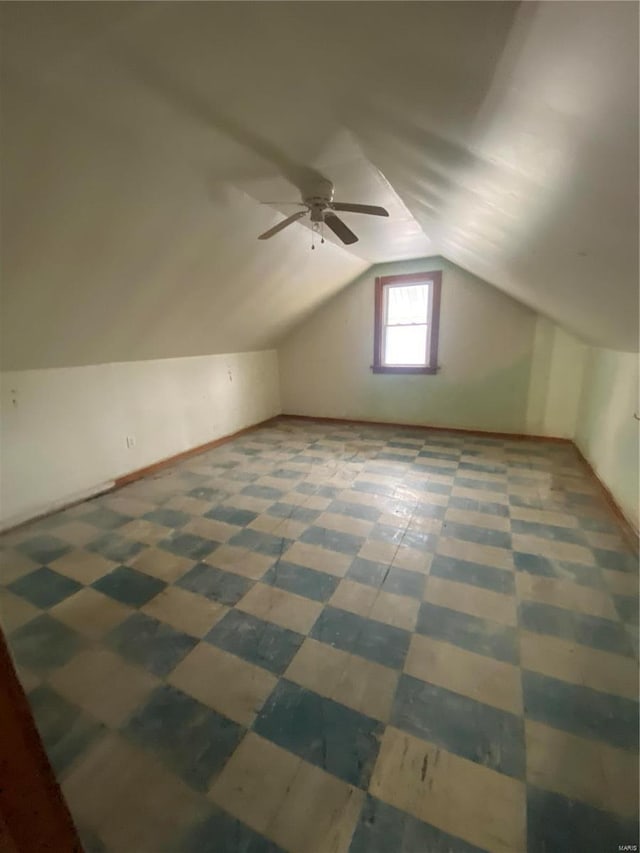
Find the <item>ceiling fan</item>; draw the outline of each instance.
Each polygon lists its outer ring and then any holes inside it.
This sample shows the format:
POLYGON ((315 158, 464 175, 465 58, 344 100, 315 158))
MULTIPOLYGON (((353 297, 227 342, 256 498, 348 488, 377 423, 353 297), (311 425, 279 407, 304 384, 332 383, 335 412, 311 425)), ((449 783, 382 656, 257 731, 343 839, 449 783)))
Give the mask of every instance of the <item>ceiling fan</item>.
POLYGON ((259 240, 267 240, 291 224, 309 215, 312 224, 312 228, 316 233, 320 233, 324 223, 344 244, 349 245, 357 242, 358 238, 344 222, 336 215, 336 211, 388 217, 388 212, 384 207, 372 205, 339 202, 333 201, 334 191, 333 184, 323 177, 318 183, 308 194, 304 194, 302 202, 265 202, 265 204, 294 204, 303 208, 280 222, 259 236, 259 240))

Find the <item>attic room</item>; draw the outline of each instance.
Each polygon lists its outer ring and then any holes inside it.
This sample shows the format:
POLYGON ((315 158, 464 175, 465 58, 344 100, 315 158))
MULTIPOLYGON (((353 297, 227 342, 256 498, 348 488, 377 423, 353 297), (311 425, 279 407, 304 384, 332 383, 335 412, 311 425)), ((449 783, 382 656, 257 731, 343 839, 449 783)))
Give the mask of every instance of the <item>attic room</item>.
POLYGON ((267 2, 133 3, 3 2, 0 7, 0 370, 0 849, 9 853, 472 853, 592 853, 638 849, 639 224, 638 219, 639 6, 634 2, 267 2))

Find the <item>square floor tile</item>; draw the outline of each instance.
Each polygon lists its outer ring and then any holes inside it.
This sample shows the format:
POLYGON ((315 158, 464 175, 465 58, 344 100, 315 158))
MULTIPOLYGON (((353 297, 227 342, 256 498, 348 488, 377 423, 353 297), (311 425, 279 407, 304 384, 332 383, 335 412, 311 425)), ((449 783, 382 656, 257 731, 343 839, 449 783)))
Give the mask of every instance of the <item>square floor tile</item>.
POLYGON ((304 597, 288 592, 277 587, 263 584, 258 581, 237 604, 237 609, 296 632, 305 634, 309 632, 322 610, 321 604, 304 597))
POLYGON ((369 792, 378 799, 452 836, 458 836, 469 844, 498 853, 512 853, 526 850, 525 786, 522 782, 451 753, 435 745, 390 726, 385 729, 369 792))
POLYGON ((104 648, 95 647, 79 653, 67 664, 54 672, 48 681, 65 698, 98 720, 112 727, 117 727, 146 699, 148 695, 158 684, 158 679, 149 673, 126 663, 117 655, 104 648))
POLYGON ((365 540, 364 537, 316 526, 311 526, 300 536, 300 542, 317 546, 326 550, 339 552, 340 553, 353 556, 357 555, 365 540))
POLYGON ((171 553, 161 548, 149 547, 130 561, 130 565, 137 570, 168 583, 173 583, 185 574, 191 568, 195 565, 194 560, 171 553))
POLYGON ((415 629, 420 603, 415 599, 405 596, 383 591, 379 591, 369 614, 370 618, 398 628, 410 631, 415 629))
POLYGON ((245 547, 239 547, 227 544, 223 544, 204 560, 207 564, 231 573, 253 580, 259 580, 277 559, 273 557, 253 551, 245 547))
POLYGON ((276 558, 282 555, 291 544, 292 540, 247 528, 246 528, 229 540, 230 545, 256 551, 266 556, 276 558))
POLYGON ((639 566, 638 561, 638 556, 628 551, 614 551, 606 549, 594 548, 593 550, 596 564, 600 567, 609 570, 634 573, 637 575, 639 566))
POLYGON ((577 736, 528 719, 525 726, 527 750, 527 781, 535 786, 625 817, 632 817, 638 812, 638 757, 633 753, 611 747, 598 741, 577 736), (605 774, 605 764, 609 772, 605 774))
POLYGON ((434 743, 452 753, 515 778, 524 778, 525 762, 524 724, 522 718, 454 692, 403 674, 400 679, 394 702, 392 721, 397 728, 434 743))
POLYGON ((431 575, 425 582, 424 600, 436 605, 502 624, 514 626, 518 625, 517 600, 515 596, 511 596, 468 584, 451 581, 431 575))
POLYGON ((166 587, 166 583, 127 566, 119 566, 107 575, 95 582, 93 588, 130 607, 140 607, 151 599, 166 587))
POLYGON ((51 563, 49 568, 79 583, 87 585, 92 583, 116 567, 117 563, 82 549, 74 549, 51 563))
POLYGON ((325 572, 321 572, 301 566, 279 560, 267 572, 261 579, 263 584, 268 584, 298 595, 320 602, 326 602, 332 595, 339 581, 336 577, 325 572))
POLYGON ((287 681, 282 679, 262 709, 254 725, 255 732, 349 783, 366 789, 378 751, 382 725, 375 720, 287 681))
POLYGON ((169 586, 151 600, 141 608, 144 613, 194 637, 203 637, 218 620, 222 618, 227 611, 227 607, 220 603, 176 586, 169 586))
POLYGON ((210 788, 209 797, 230 814, 242 819, 257 832, 266 833, 292 786, 301 762, 301 758, 252 732, 248 732, 210 788))
POLYGON ((399 810, 373 797, 368 795, 362 810, 353 838, 349 853, 390 853, 390 851, 402 851, 402 853, 482 853, 481 849, 399 810))
POLYGON ((282 674, 304 639, 303 635, 239 611, 232 610, 206 634, 205 640, 248 661, 277 674, 282 674))
POLYGON ((144 518, 135 518, 118 529, 118 534, 127 539, 152 547, 171 534, 171 529, 153 522, 144 518))
POLYGON ((315 624, 310 636, 319 641, 363 657, 386 666, 397 669, 402 667, 411 637, 409 632, 327 605, 315 624))
POLYGON ((204 514, 206 518, 213 519, 233 526, 243 527, 252 522, 258 515, 258 513, 236 508, 232 506, 219 505, 214 507, 208 512, 204 514))
POLYGON ((104 727, 94 718, 84 713, 82 709, 62 696, 48 685, 41 685, 29 694, 29 703, 39 732, 51 763, 56 773, 61 774, 98 738, 104 727))
POLYGON ((130 718, 124 730, 125 735, 158 757, 174 772, 195 790, 206 792, 215 774, 219 772, 242 738, 244 730, 241 726, 217 713, 171 685, 163 685, 152 693, 147 703, 130 718))
POLYGON ((177 582, 176 586, 225 605, 233 606, 241 599, 252 586, 253 582, 236 574, 218 569, 203 563, 198 563, 177 582))
POLYGON ((638 703, 629 699, 595 691, 586 687, 572 684, 523 669, 522 677, 525 714, 528 718, 580 736, 593 738, 622 749, 638 752, 638 703))
POLYGON ((414 633, 411 639, 411 645, 405 662, 404 671, 414 677, 478 701, 521 716, 523 709, 520 668, 510 664, 466 650, 457 646, 414 633))
POLYGON ((195 560, 200 560, 212 553, 220 544, 192 533, 180 533, 163 540, 158 543, 158 547, 162 548, 176 555, 195 560))
POLYGON ((117 563, 125 563, 134 558, 145 546, 141 543, 127 539, 114 532, 110 532, 90 542, 86 547, 89 551, 100 554, 104 558, 111 560, 117 563))
POLYGON ((457 645, 472 651, 510 663, 518 664, 517 634, 514 628, 424 601, 419 612, 417 631, 422 634, 457 645))
POLYGON ((169 853, 218 853, 224 851, 245 853, 286 853, 279 846, 257 833, 244 823, 219 808, 211 807, 207 816, 197 821, 179 840, 169 853))
POLYGON ((494 591, 512 595, 515 594, 515 579, 512 571, 479 564, 440 555, 436 555, 431 565, 430 575, 458 582, 470 584, 494 591))
POLYGON ((85 587, 59 604, 50 609, 50 613, 58 621, 88 638, 94 640, 99 640, 109 631, 117 625, 123 622, 132 612, 130 608, 99 592, 89 587, 85 587))
POLYGON ((517 593, 519 598, 559 607, 585 614, 604 618, 616 621, 619 617, 611 597, 607 591, 602 589, 597 589, 566 579, 538 576, 524 572, 517 572, 516 577, 517 593))
POLYGON ((82 515, 82 519, 83 523, 90 524, 104 530, 113 530, 118 528, 132 520, 131 516, 121 513, 105 507, 97 507, 90 512, 82 515))
POLYGON ((135 851, 139 853, 155 853, 180 841, 190 827, 209 812, 205 798, 195 792, 148 750, 142 750, 115 733, 109 733, 96 742, 73 766, 63 782, 63 792, 78 826, 90 827, 93 833, 102 840, 108 851, 135 851))
POLYGON ((636 700, 638 696, 638 670, 637 661, 633 658, 608 653, 561 638, 531 633, 521 630, 520 637, 521 667, 572 684, 588 687, 594 690, 636 700))
POLYGON ((254 828, 262 831, 292 853, 319 853, 330 850, 336 853, 347 853, 363 798, 362 792, 320 769, 296 757, 252 733, 248 735, 213 787, 211 793, 212 798, 221 803, 233 814, 242 815, 254 828), (266 776, 269 793, 266 797, 265 786, 258 782, 266 776))
POLYGON ((192 519, 189 514, 173 509, 162 507, 146 513, 143 517, 147 520, 151 521, 156 524, 169 528, 178 528, 183 526, 192 519))
POLYGON ((10 647, 14 657, 19 664, 37 672, 50 670, 63 665, 85 646, 85 642, 80 635, 49 615, 42 614, 14 631, 10 638, 10 647))
POLYGON ((0 583, 4 584, 8 584, 30 573, 39 567, 38 563, 25 555, 16 550, 7 548, 6 550, 0 550, 0 583))
POLYGON ((562 607, 557 607, 532 601, 521 601, 519 605, 519 624, 526 630, 548 635, 554 635, 578 642, 601 650, 627 656, 633 656, 633 648, 628 636, 620 622, 573 612, 562 607))
POLYGON ((73 594, 81 588, 80 584, 46 567, 41 567, 33 572, 20 578, 8 586, 10 590, 28 601, 35 606, 44 609, 56 604, 73 594))
POLYGON ((276 677, 262 668, 249 663, 242 659, 208 643, 199 643, 175 669, 169 678, 171 684, 221 714, 244 726, 250 726, 268 696, 277 684, 276 677))
POLYGON ((364 617, 368 617, 379 593, 377 588, 361 584, 351 580, 345 577, 338 585, 330 600, 330 605, 335 608, 339 608, 360 615, 364 617))
POLYGON ((197 643, 196 639, 140 612, 136 612, 110 632, 105 641, 109 647, 113 649, 130 662, 142 666, 154 674, 162 677, 172 671, 175 667, 197 643))
POLYGON ((24 540, 17 546, 17 550, 37 563, 41 565, 49 564, 71 550, 71 546, 67 543, 54 535, 46 534, 41 534, 24 540))
POLYGON ((596 850, 600 851, 625 849, 624 845, 631 844, 630 849, 638 845, 638 835, 637 820, 631 819, 626 820, 565 797, 559 794, 543 790, 530 785, 527 794, 528 853, 545 853, 550 850, 596 850))
POLYGON ((9 634, 15 630, 38 616, 42 611, 30 603, 26 600, 13 594, 10 590, 0 587, 0 625, 5 634, 9 634))
POLYGON ((282 555, 287 562, 309 568, 338 577, 344 577, 352 561, 352 557, 315 545, 311 545, 297 541, 292 544, 282 555))
POLYGON ((388 720, 399 676, 397 671, 309 638, 307 638, 285 672, 285 678, 319 694, 383 722, 388 720))

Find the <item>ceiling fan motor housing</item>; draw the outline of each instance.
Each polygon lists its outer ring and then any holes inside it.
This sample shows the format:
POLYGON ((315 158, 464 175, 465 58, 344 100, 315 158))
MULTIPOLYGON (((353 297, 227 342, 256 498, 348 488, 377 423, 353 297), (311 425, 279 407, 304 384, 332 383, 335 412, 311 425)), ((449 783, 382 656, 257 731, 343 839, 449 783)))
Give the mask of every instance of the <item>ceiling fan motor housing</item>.
POLYGON ((330 205, 333 200, 334 192, 333 184, 327 180, 321 180, 304 198, 304 203, 310 208, 310 217, 312 222, 323 222, 323 212, 330 205))

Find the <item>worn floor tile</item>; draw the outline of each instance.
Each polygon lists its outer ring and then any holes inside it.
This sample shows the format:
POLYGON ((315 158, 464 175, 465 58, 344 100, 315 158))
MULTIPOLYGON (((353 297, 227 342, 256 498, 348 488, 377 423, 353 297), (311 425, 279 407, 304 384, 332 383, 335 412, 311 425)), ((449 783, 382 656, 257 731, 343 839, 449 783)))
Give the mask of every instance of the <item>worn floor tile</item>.
POLYGON ((213 626, 220 619, 224 616, 228 608, 223 604, 207 597, 176 586, 168 586, 140 609, 148 615, 194 637, 203 637, 213 626))
POLYGON ((159 683, 155 676, 125 662, 117 655, 103 648, 91 648, 82 652, 50 676, 49 682, 62 696, 102 722, 112 727, 118 727, 147 698, 149 694, 159 683))
POLYGON ((256 583, 237 604, 237 609, 302 634, 308 634, 322 610, 322 605, 307 598, 286 591, 273 586, 256 583))
POLYGON ((182 660, 167 679, 171 684, 223 715, 245 726, 250 726, 267 698, 277 684, 277 679, 269 672, 221 649, 206 643, 200 643, 182 660))
POLYGON ((522 782, 450 753, 439 747, 389 726, 383 736, 379 754, 369 790, 377 798, 451 835, 457 836, 481 848, 499 853, 512 853, 526 849, 525 787, 522 782))
POLYGON ((417 678, 469 697, 478 701, 518 715, 522 714, 522 697, 519 668, 510 664, 468 651, 457 646, 428 637, 415 634, 412 638, 404 669, 407 674, 417 678))
POLYGON ((509 439, 428 429, 281 419, 119 489, 9 532, 0 538, 0 613, 16 665, 88 853, 559 853, 611 849, 636 842, 638 728, 638 562, 592 478, 569 443, 509 439))

